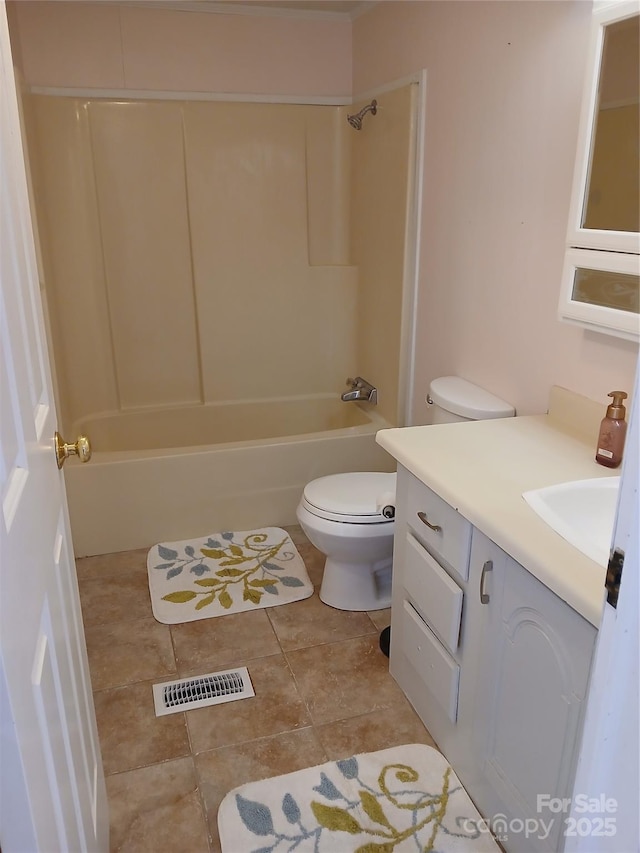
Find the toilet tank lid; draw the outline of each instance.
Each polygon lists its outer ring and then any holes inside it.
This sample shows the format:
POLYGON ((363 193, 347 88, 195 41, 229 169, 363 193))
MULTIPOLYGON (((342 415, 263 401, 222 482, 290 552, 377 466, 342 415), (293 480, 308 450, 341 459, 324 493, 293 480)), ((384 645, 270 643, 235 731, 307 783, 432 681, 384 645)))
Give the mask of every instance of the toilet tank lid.
POLYGON ((513 406, 498 397, 466 380, 456 376, 445 376, 433 380, 430 386, 430 396, 434 403, 446 410, 459 416, 477 420, 510 417, 515 416, 515 410, 513 406))

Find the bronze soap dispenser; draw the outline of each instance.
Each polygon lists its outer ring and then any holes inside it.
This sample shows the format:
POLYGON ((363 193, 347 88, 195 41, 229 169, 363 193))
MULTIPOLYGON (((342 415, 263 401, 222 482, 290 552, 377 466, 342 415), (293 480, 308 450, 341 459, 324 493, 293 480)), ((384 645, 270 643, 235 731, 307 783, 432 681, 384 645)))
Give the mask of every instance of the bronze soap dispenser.
POLYGON ((623 391, 613 391, 607 395, 613 398, 613 402, 607 407, 606 415, 601 422, 595 459, 599 464, 611 468, 616 468, 621 464, 627 428, 625 417, 626 412, 623 402, 627 397, 627 393, 623 391))

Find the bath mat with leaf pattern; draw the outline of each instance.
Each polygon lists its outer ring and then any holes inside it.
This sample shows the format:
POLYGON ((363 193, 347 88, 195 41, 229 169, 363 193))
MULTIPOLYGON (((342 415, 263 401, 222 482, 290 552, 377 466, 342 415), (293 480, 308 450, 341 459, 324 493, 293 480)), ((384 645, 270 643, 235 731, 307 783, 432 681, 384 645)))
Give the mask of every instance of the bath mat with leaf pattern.
POLYGON ((418 851, 437 851, 441 853, 499 853, 498 846, 452 769, 437 750, 422 744, 411 744, 360 755, 241 786, 227 793, 219 808, 218 825, 223 853, 281 853, 294 850, 298 853, 414 853, 418 851))
POLYGON ((157 544, 149 551, 147 565, 153 613, 158 621, 165 624, 175 624, 298 601, 312 595, 313 589, 301 557, 287 533, 282 528, 264 528, 251 531, 216 533, 201 539, 157 544))

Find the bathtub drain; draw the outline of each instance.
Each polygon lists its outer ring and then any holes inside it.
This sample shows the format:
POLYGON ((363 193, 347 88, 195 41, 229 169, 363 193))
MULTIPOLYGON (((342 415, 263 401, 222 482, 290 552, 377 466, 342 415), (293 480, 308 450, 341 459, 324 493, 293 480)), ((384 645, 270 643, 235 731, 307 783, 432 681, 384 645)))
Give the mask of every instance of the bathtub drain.
POLYGON ((175 681, 161 683, 153 685, 153 692, 156 717, 182 711, 256 696, 246 666, 233 670, 228 670, 175 681))

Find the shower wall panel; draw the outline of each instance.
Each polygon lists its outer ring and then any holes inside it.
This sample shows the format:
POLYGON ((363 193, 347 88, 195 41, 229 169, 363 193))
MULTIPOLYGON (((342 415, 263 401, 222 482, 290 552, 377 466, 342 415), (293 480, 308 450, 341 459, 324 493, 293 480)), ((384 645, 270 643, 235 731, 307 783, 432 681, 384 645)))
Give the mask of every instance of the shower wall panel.
MULTIPOLYGON (((362 130, 352 133, 351 212, 352 258, 359 271, 358 316, 358 371, 378 388, 378 409, 385 420, 393 424, 400 423, 402 415, 398 412, 403 296, 407 248, 407 227, 414 156, 412 118, 414 114, 412 102, 417 89, 414 83, 378 96, 377 116, 365 115, 362 130)), ((360 110, 366 104, 355 103, 352 112, 360 110)))
POLYGON ((152 406, 339 392, 356 358, 357 270, 349 264, 349 169, 344 112, 335 107, 166 101, 121 102, 36 96, 30 145, 37 181, 35 196, 45 245, 45 287, 53 314, 53 344, 65 425, 93 413, 152 406))
POLYGON ((117 378, 122 408, 196 402, 201 399, 187 209, 181 107, 179 103, 144 102, 134 103, 91 103, 90 114, 94 161, 117 378))
POLYGON ((343 107, 323 110, 305 109, 307 174, 309 261, 310 265, 347 265, 351 263, 350 231, 351 189, 350 185, 351 163, 351 130, 346 121, 347 109, 343 107))
POLYGON ((26 127, 44 270, 45 289, 53 339, 52 343, 57 378, 59 415, 63 424, 69 425, 79 413, 118 410, 119 402, 112 345, 109 312, 91 148, 88 105, 75 99, 36 97, 27 100, 26 127))
MULTIPOLYGON (((323 180, 326 196, 331 188, 330 158, 307 157, 307 123, 314 108, 288 105, 216 104, 188 103, 185 108, 186 161, 194 268, 205 400, 233 400, 339 390, 355 350, 354 317, 355 270, 325 266, 345 261, 341 235, 336 248, 329 239, 334 204, 325 200, 314 209, 318 183, 323 180), (319 232, 314 261, 322 265, 317 273, 309 262, 310 220, 319 232), (338 340, 330 329, 335 322, 344 332, 338 340), (308 194, 308 182, 314 183, 315 194, 308 194)), ((332 125, 332 108, 323 109, 325 135, 332 125)), ((345 231, 345 215, 336 217, 345 231)))

